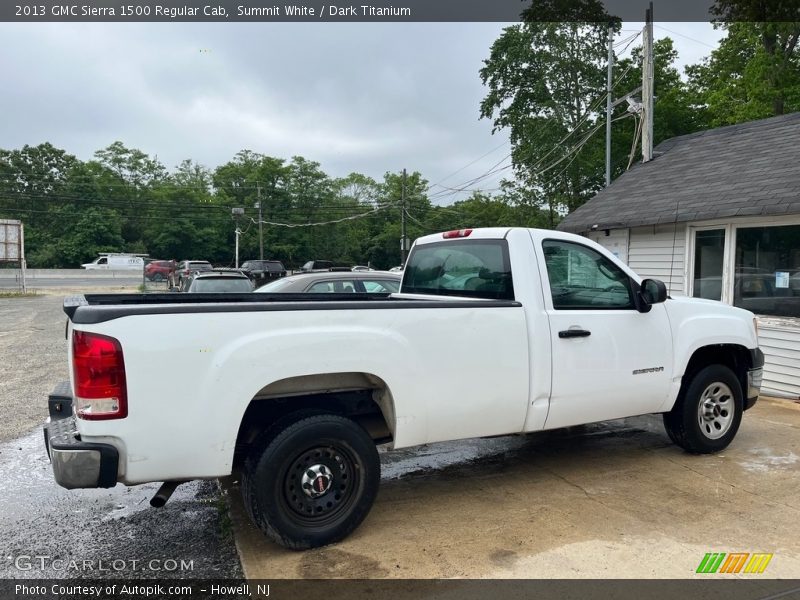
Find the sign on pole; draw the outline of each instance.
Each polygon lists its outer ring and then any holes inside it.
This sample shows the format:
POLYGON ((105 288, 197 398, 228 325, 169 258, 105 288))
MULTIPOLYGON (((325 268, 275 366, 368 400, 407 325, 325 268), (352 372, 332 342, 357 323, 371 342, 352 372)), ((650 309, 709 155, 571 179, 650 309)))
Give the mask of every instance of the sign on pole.
POLYGON ((0 262, 16 262, 20 263, 22 288, 23 293, 26 292, 26 268, 24 250, 24 230, 22 222, 17 220, 6 220, 0 219, 0 262))

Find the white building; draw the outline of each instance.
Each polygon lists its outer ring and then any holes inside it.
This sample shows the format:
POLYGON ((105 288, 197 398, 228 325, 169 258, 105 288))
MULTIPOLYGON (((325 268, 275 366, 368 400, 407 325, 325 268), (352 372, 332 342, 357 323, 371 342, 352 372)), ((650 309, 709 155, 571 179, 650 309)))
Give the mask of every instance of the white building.
POLYGON ((610 249, 642 276, 664 280, 671 294, 713 299, 748 309, 759 316, 760 345, 766 356, 763 391, 767 394, 800 398, 800 112, 788 115, 710 130, 667 140, 655 148, 653 161, 635 166, 560 223, 559 229, 585 235, 610 249))

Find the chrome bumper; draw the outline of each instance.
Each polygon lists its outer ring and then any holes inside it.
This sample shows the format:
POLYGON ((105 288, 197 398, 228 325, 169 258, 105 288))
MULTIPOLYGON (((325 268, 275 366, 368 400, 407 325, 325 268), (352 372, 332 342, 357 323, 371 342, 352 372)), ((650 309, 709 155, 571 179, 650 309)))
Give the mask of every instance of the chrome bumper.
POLYGON ((747 372, 747 385, 745 397, 745 410, 751 408, 757 401, 762 383, 763 375, 763 367, 765 363, 763 352, 758 348, 750 349, 750 368, 747 372))
POLYGON ((72 398, 66 394, 63 385, 56 388, 49 398, 50 415, 44 425, 44 435, 45 447, 50 458, 56 483, 67 489, 86 488, 107 488, 116 486, 119 457, 117 449, 109 444, 88 443, 82 441, 76 427, 75 418, 72 414, 72 398))
POLYGON ((749 370, 747 374, 747 398, 750 399, 757 398, 760 392, 760 389, 762 385, 763 373, 763 367, 749 370))

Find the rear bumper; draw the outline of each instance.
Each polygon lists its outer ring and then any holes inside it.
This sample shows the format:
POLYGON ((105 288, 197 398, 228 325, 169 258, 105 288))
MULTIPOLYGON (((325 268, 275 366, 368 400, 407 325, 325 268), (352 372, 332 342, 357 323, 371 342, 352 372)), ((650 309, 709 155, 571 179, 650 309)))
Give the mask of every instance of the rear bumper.
POLYGON ((747 373, 747 385, 745 403, 745 410, 752 408, 755 404, 759 395, 763 377, 764 355, 760 348, 750 349, 751 359, 751 367, 747 373))
POLYGON ((66 395, 63 383, 49 397, 50 416, 44 426, 44 437, 46 450, 51 461, 56 482, 67 489, 86 488, 109 488, 116 486, 119 458, 118 450, 109 444, 89 443, 82 441, 76 427, 75 418, 72 414, 72 397, 66 395))

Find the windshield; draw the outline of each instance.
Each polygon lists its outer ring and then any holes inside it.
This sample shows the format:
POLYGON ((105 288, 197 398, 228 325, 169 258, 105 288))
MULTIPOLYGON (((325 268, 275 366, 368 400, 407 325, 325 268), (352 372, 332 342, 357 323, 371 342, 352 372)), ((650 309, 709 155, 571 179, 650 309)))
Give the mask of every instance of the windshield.
POLYGON ((224 277, 226 278, 204 278, 195 280, 191 286, 190 291, 194 293, 227 293, 248 292, 253 291, 249 279, 233 278, 224 277))
POLYGON ((415 247, 410 256, 404 273, 402 292, 407 293, 461 296, 491 299, 514 299, 514 293, 506 240, 455 240, 453 241, 422 245, 415 247))

